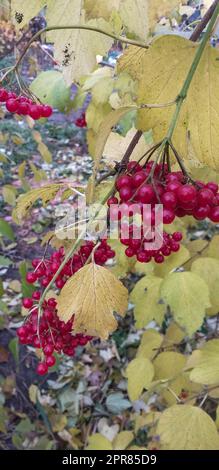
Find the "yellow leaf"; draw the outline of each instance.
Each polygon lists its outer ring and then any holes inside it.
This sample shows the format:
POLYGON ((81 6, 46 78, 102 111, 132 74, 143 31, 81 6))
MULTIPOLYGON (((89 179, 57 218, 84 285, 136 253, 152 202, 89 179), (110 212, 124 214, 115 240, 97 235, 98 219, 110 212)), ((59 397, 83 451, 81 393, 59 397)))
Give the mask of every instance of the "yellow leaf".
POLYGON ((135 433, 137 433, 139 429, 140 429, 147 426, 147 427, 150 426, 150 427, 155 425, 160 415, 160 413, 155 411, 153 411, 148 413, 144 413, 141 415, 137 415, 135 421, 135 433))
POLYGON ((116 255, 116 262, 114 266, 112 266, 111 270, 115 275, 116 277, 120 277, 120 278, 124 277, 130 272, 133 270, 135 264, 135 260, 132 258, 128 258, 125 254, 125 250, 124 248, 118 240, 110 240, 109 243, 111 246, 114 251, 115 249, 116 255))
POLYGON ((31 402, 35 404, 36 404, 37 400, 38 391, 39 391, 37 386, 33 384, 31 384, 28 390, 29 397, 31 402))
POLYGON ((166 306, 158 303, 159 301, 159 291, 162 279, 151 275, 149 275, 144 277, 139 281, 136 284, 131 294, 130 298, 131 302, 135 304, 134 313, 137 328, 141 328, 145 326, 154 319, 159 324, 161 324, 163 320, 164 314, 166 310, 166 306))
POLYGON ((10 205, 14 206, 16 202, 16 196, 17 192, 16 188, 11 185, 4 185, 2 189, 2 194, 5 202, 9 204, 10 205))
POLYGON ((99 129, 102 123, 107 117, 111 111, 111 107, 109 103, 105 103, 97 106, 91 99, 91 101, 87 108, 86 113, 86 119, 88 130, 88 135, 89 149, 92 156, 95 156, 95 150, 96 140, 99 133, 99 129), (93 131, 93 133, 90 132, 93 131), (94 142, 92 141, 95 140, 94 142))
MULTIPOLYGON (((189 131, 192 146, 197 157, 200 162, 212 168, 219 169, 219 162, 217 157, 219 150, 219 136, 217 131, 219 124, 219 76, 218 71, 219 67, 217 50, 208 45, 205 50, 197 69, 181 112, 174 135, 173 142, 184 159, 187 159, 187 136, 189 131), (203 96, 203 90, 210 91, 203 96)), ((133 78, 139 80, 138 103, 165 103, 175 99, 181 88, 194 57, 198 45, 180 36, 166 35, 155 39, 149 50, 140 50, 133 46, 128 48, 121 60, 119 69, 123 71, 127 69, 133 78)), ((165 136, 173 113, 173 107, 168 108, 146 109, 139 111, 137 127, 144 130, 153 129, 154 141, 158 141, 165 136)))
POLYGON ((39 152, 43 158, 46 163, 48 163, 48 164, 52 162, 52 155, 47 146, 42 142, 40 142, 37 147, 39 152))
POLYGON ((42 0, 37 0, 33 2, 31 2, 28 0, 22 0, 22 2, 19 1, 21 0, 12 0, 11 3, 11 17, 13 21, 16 25, 17 29, 22 29, 31 19, 37 15, 40 10, 44 7, 47 2, 42 0))
POLYGON ((113 450, 125 450, 132 441, 134 438, 134 433, 131 431, 123 431, 118 434, 117 435, 113 441, 113 450))
POLYGON ((40 188, 37 188, 27 192, 18 197, 17 201, 17 205, 15 211, 15 216, 20 220, 22 220, 27 214, 32 207, 35 202, 39 199, 42 199, 44 205, 46 205, 49 201, 55 197, 61 186, 60 184, 50 184, 52 185, 47 185, 40 188))
POLYGON ((139 347, 137 353, 137 357, 145 357, 151 359, 156 355, 163 341, 163 336, 155 330, 153 329, 149 329, 143 333, 139 347))
POLYGON ((92 434, 94 435, 89 436, 88 442, 89 442, 87 447, 86 450, 113 450, 113 447, 111 442, 106 438, 100 434, 98 433, 92 434))
POLYGON ((124 24, 127 29, 128 33, 134 34, 141 39, 145 40, 148 34, 148 10, 150 7, 151 0, 135 0, 137 1, 129 0, 121 0, 120 4, 121 3, 119 12, 122 20, 124 24))
POLYGON ((208 248, 207 251, 206 255, 210 257, 215 258, 219 260, 219 235, 215 235, 212 239, 208 248))
POLYGON ((181 342, 185 336, 185 333, 176 323, 172 322, 171 323, 167 329, 166 332, 162 346, 165 347, 170 347, 177 344, 181 343, 181 342))
POLYGON ((66 427, 67 423, 67 417, 63 414, 53 414, 50 416, 50 420, 52 427, 52 431, 55 432, 59 432, 63 431, 66 427))
POLYGON ((138 400, 144 388, 147 389, 151 383, 154 375, 154 369, 153 365, 149 359, 140 356, 131 361, 128 366, 126 370, 126 376, 128 380, 128 395, 132 401, 138 400))
MULTIPOLYGON (((127 133, 125 137, 124 137, 119 134, 115 132, 111 132, 107 140, 106 144, 104 148, 103 155, 106 161, 109 165, 114 166, 115 162, 119 162, 122 158, 130 143, 137 131, 133 126, 127 133)), ((140 159, 150 147, 146 142, 144 136, 142 135, 131 156, 130 160, 136 161, 140 159)))
POLYGON ((125 107, 119 108, 110 112, 103 121, 98 131, 98 133, 96 141, 94 158, 95 162, 95 170, 97 171, 104 149, 106 143, 112 129, 124 115, 134 108, 135 107, 131 107, 127 106, 125 107))
POLYGON ((216 315, 219 311, 219 297, 218 293, 219 279, 219 260, 211 258, 207 258, 201 257, 193 262, 191 269, 191 271, 197 274, 205 281, 209 288, 210 295, 210 299, 211 307, 206 311, 210 315, 216 315))
POLYGON ((192 356, 187 363, 187 367, 194 367, 190 374, 190 379, 195 382, 207 385, 213 385, 219 383, 219 339, 214 339, 207 342, 201 349, 194 352, 192 356))
POLYGON ((181 327, 185 329, 188 334, 191 335, 202 325, 206 309, 210 307, 209 290, 207 284, 197 274, 189 272, 179 272, 175 273, 171 273, 166 277, 161 285, 160 294, 162 299, 170 308, 173 314, 175 320, 181 327))
MULTIPOLYGON (((103 55, 109 50, 113 42, 113 39, 95 32, 76 29, 63 30, 50 32, 47 35, 48 40, 54 43, 54 52, 55 60, 61 65, 66 83, 71 85, 73 81, 90 72, 96 66, 96 54, 103 55)), ((56 24, 65 25, 69 25, 69 18, 71 19, 70 23, 74 25, 85 24, 85 17, 82 0, 57 0, 48 3, 47 13, 46 17, 48 26, 56 24)), ((102 18, 96 18, 88 21, 86 25, 102 29, 106 31, 111 31, 110 25, 102 18)))
POLYGON ((11 138, 12 142, 16 145, 19 145, 24 144, 25 141, 24 140, 20 135, 14 134, 10 136, 12 137, 11 138))
POLYGON ((186 262, 190 257, 190 254, 187 248, 186 248, 182 245, 179 251, 175 253, 172 253, 167 259, 166 258, 164 263, 160 264, 159 265, 155 263, 154 271, 155 275, 159 276, 160 277, 165 277, 167 274, 176 269, 186 262))
POLYGON ((95 336, 99 336, 104 339, 108 338, 109 333, 113 332, 117 326, 117 322, 112 312, 117 312, 119 315, 124 316, 127 308, 127 300, 128 294, 127 290, 117 278, 107 269, 92 263, 90 263, 82 268, 71 278, 67 282, 63 288, 58 298, 58 312, 59 318, 66 322, 74 315, 74 330, 80 332, 95 336))
POLYGON ((26 163, 26 161, 24 161, 19 165, 18 170, 18 175, 20 179, 23 179, 25 175, 26 163))
POLYGON ((181 371, 182 371, 186 363, 186 357, 182 354, 176 352, 170 351, 166 351, 168 352, 163 352, 159 354, 153 362, 154 367, 155 371, 155 380, 161 380, 174 378, 175 376, 179 375, 181 371))
POLYGON ((190 405, 173 405, 162 413, 157 426, 156 432, 160 437, 162 447, 161 448, 165 450, 219 450, 219 438, 215 424, 208 414, 201 409, 190 405))

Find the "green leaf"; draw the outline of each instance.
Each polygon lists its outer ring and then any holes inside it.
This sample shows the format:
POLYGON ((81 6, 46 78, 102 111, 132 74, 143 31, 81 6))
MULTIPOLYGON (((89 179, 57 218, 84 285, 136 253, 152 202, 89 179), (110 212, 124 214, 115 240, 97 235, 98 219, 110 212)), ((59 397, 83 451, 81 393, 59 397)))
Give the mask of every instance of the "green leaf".
POLYGON ((9 258, 2 256, 0 256, 0 266, 4 267, 8 267, 9 266, 12 264, 12 260, 9 259, 9 258))
POLYGON ((210 307, 209 289, 205 281, 196 274, 189 272, 178 272, 169 274, 164 280, 161 285, 160 292, 160 297, 171 309, 175 320, 181 327, 185 328, 186 332, 191 335, 201 327, 205 315, 206 309, 210 307))
POLYGON ((122 413, 122 412, 126 410, 132 406, 130 401, 124 397, 123 393, 119 392, 115 392, 117 393, 112 393, 109 395, 108 396, 106 400, 106 406, 110 413, 117 415, 122 413))
POLYGON ((0 234, 4 236, 10 240, 13 241, 15 238, 13 230, 9 224, 8 223, 8 222, 2 219, 0 219, 0 234))
POLYGON ((41 72, 31 84, 30 88, 33 93, 44 103, 48 104, 57 109, 63 112, 69 104, 70 98, 70 87, 67 86, 64 80, 62 73, 58 71, 54 70, 48 70, 50 71, 41 72))
POLYGON ((22 261, 19 265, 19 271, 21 278, 22 291, 22 295, 25 297, 31 297, 31 296, 35 289, 31 284, 27 283, 26 279, 26 275, 28 270, 27 267, 27 263, 24 261, 22 261))
POLYGON ((16 337, 12 339, 11 339, 9 343, 8 347, 13 356, 16 363, 17 365, 19 361, 19 347, 18 338, 16 337))

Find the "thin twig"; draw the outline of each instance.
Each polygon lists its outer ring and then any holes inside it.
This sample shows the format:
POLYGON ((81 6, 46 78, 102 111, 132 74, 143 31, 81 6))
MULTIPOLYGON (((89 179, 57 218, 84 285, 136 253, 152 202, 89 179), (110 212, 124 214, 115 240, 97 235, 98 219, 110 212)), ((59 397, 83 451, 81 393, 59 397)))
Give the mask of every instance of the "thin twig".
POLYGON ((215 0, 211 6, 209 8, 205 14, 200 22, 194 30, 190 38, 191 41, 196 42, 199 38, 201 34, 205 28, 212 16, 219 2, 219 0, 215 0))

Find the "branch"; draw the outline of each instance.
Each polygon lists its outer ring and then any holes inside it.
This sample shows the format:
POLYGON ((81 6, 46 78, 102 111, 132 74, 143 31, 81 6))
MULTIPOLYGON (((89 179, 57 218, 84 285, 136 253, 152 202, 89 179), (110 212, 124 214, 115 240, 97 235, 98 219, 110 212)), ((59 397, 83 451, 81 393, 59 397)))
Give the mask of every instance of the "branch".
POLYGON ((129 159, 134 149, 138 143, 142 135, 142 131, 140 130, 138 130, 135 134, 130 143, 120 163, 119 164, 119 168, 120 166, 121 170, 126 167, 129 161, 129 159))
POLYGON ((112 38, 115 40, 128 44, 134 45, 138 47, 147 49, 148 47, 146 44, 135 40, 129 39, 125 37, 116 35, 108 32, 99 28, 94 27, 85 25, 75 25, 57 26, 53 25, 55 26, 46 27, 37 32, 30 40, 24 50, 21 54, 18 60, 15 65, 15 69, 17 69, 18 68, 26 53, 30 47, 32 43, 36 41, 41 35, 42 34, 46 32, 60 30, 80 30, 91 31, 99 33, 112 38))
POLYGON ((209 8, 198 25, 197 25, 192 34, 190 38, 191 41, 196 42, 199 38, 201 34, 205 28, 212 16, 219 2, 219 0, 215 0, 211 6, 209 8))

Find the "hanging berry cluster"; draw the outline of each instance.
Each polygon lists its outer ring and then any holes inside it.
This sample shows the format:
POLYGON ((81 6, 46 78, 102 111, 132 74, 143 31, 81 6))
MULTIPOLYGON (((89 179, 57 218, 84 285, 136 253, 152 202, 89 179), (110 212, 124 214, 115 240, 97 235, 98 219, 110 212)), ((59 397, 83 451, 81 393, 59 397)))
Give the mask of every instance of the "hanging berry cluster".
POLYGON ((4 88, 0 88, 0 102, 5 104, 6 108, 9 112, 24 116, 30 116, 32 119, 37 120, 41 118, 47 118, 51 116, 53 111, 51 107, 52 106, 40 104, 35 102, 31 99, 27 97, 22 95, 18 96, 13 92, 9 92, 4 88))
MULTIPOLYGON (((148 217, 148 224, 153 229, 155 225, 155 208, 156 204, 163 204, 163 223, 167 225, 172 223, 176 217, 192 216, 199 221, 209 218, 213 223, 219 223, 219 199, 218 184, 214 182, 205 183, 201 181, 192 181, 183 169, 179 171, 171 171, 169 163, 164 160, 160 163, 148 160, 143 166, 137 162, 129 162, 125 173, 118 177, 115 184, 115 189, 118 191, 119 197, 114 196, 108 199, 111 220, 113 221, 115 204, 122 205, 122 213, 126 212, 124 207, 127 207, 127 213, 131 220, 132 215, 129 211, 129 207, 133 204, 137 204, 143 216, 143 205, 148 204, 152 205, 148 217)), ((133 237, 134 227, 130 220, 129 233, 128 239, 120 238, 121 243, 127 246, 125 252, 128 257, 136 256, 137 260, 141 262, 150 262, 153 258, 156 263, 162 263, 166 257, 180 249, 180 243, 182 236, 181 232, 176 232, 170 235, 165 232, 163 234, 163 244, 159 250, 153 250, 147 249, 147 243, 153 241, 144 237, 143 222, 141 226, 141 236, 138 240, 133 237)), ((118 208, 115 206, 115 214, 118 215, 118 208)), ((156 145, 153 150, 157 149, 156 145)))
MULTIPOLYGON (((42 360, 38 363, 37 372, 40 376, 47 373, 49 367, 55 366, 56 359, 53 353, 63 353, 73 358, 77 346, 85 346, 93 337, 81 334, 71 334, 74 327, 74 312, 72 312, 72 319, 65 323, 58 318, 56 304, 56 300, 52 297, 42 303, 42 313, 39 318, 39 313, 38 304, 42 294, 40 286, 43 288, 47 286, 59 268, 65 257, 64 247, 56 251, 48 259, 33 259, 32 264, 33 270, 27 273, 26 278, 27 282, 36 286, 37 290, 34 291, 31 298, 23 298, 23 306, 30 311, 25 322, 17 331, 18 338, 20 343, 29 345, 42 350, 42 360)), ((60 289, 65 285, 66 281, 88 262, 94 247, 94 260, 97 264, 102 265, 108 260, 114 258, 115 253, 107 243, 106 240, 102 240, 100 244, 95 249, 95 244, 91 241, 86 241, 77 253, 72 256, 65 265, 55 281, 56 288, 60 289)))
POLYGON ((78 127, 83 128, 87 126, 86 118, 85 117, 85 113, 83 112, 80 117, 75 120, 75 125, 78 127))

